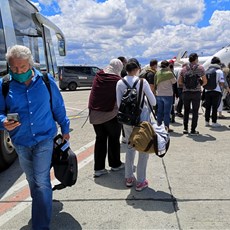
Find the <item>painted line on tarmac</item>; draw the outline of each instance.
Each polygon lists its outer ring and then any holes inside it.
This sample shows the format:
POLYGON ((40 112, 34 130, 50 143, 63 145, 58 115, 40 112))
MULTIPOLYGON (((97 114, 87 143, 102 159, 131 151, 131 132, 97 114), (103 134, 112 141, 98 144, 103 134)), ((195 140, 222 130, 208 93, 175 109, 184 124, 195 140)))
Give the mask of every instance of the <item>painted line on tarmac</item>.
POLYGON ((71 107, 65 106, 66 110, 69 111, 82 111, 82 109, 79 109, 71 107))
MULTIPOLYGON (((31 201, 30 193, 27 181, 25 180, 24 180, 9 189, 1 199, 0 204, 1 202, 0 209, 0 227, 2 226, 13 218, 18 214, 24 210, 31 205, 31 201)), ((92 141, 78 150, 73 152, 77 155, 78 163, 78 168, 79 170, 85 166, 92 161, 94 157, 93 155, 94 143, 96 141, 92 141)), ((60 183, 54 176, 53 170, 52 169, 51 174, 52 186, 56 184, 60 183)))

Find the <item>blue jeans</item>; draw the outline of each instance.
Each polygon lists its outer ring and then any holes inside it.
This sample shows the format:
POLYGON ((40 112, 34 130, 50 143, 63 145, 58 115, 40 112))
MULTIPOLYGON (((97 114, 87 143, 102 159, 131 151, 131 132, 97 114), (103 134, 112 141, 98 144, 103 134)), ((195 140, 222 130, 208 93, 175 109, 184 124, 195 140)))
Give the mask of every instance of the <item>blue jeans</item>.
POLYGON ((170 119, 170 115, 172 107, 173 101, 173 96, 157 96, 157 114, 157 121, 158 125, 161 125, 163 121, 165 126, 169 127, 170 119))
POLYGON ((50 219, 51 221, 52 207, 52 190, 50 178, 50 168, 52 156, 53 146, 53 138, 49 138, 33 146, 29 147, 24 146, 20 145, 14 145, 19 158, 20 165, 22 169, 26 174, 26 178, 29 184, 32 201, 32 226, 33 230, 44 230, 49 229, 50 219))

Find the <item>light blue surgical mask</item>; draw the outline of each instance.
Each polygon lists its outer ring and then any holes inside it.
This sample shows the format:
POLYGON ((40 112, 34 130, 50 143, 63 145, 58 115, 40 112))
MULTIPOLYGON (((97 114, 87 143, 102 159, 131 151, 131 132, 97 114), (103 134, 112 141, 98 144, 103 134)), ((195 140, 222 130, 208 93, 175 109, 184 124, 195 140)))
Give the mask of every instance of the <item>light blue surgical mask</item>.
POLYGON ((32 70, 30 68, 27 72, 19 74, 15 73, 13 73, 10 69, 9 72, 13 79, 21 83, 23 83, 27 81, 31 78, 32 74, 32 70))

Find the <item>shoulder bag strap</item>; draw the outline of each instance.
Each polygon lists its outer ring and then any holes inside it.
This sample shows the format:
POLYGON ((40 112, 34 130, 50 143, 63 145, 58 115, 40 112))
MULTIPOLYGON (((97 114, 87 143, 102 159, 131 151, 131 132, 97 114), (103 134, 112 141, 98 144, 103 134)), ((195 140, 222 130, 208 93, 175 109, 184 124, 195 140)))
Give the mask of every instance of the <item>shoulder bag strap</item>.
POLYGON ((139 79, 137 79, 135 83, 134 82, 134 86, 136 82, 140 80, 140 84, 138 96, 138 107, 139 105, 141 109, 142 108, 144 103, 144 95, 143 97, 142 104, 141 101, 141 97, 143 89, 143 78, 139 79))

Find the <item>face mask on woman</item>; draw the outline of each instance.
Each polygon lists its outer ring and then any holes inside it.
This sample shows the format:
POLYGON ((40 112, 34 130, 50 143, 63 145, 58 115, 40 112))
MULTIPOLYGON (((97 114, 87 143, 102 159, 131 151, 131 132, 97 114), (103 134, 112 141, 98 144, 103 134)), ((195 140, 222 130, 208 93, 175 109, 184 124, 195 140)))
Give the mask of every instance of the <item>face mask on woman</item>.
POLYGON ((27 72, 19 74, 15 73, 14 73, 10 70, 9 69, 10 74, 14 80, 19 81, 17 82, 23 83, 27 81, 31 78, 32 74, 32 70, 30 68, 27 72))

